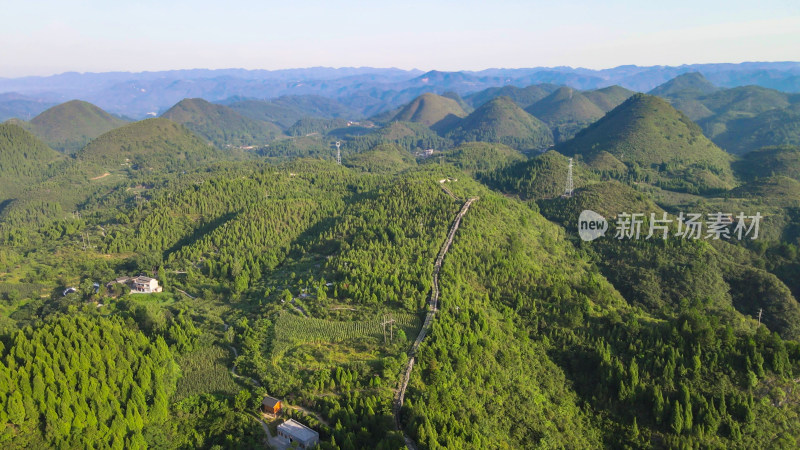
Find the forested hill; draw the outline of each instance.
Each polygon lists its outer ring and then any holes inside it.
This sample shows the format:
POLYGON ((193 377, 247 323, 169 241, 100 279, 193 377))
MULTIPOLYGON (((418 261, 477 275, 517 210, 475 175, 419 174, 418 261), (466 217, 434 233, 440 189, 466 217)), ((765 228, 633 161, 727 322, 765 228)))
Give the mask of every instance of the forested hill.
POLYGON ((445 119, 450 117, 461 118, 466 116, 467 114, 455 100, 429 93, 425 93, 401 109, 391 120, 400 121, 421 123, 430 127, 445 119))
POLYGON ((582 94, 588 98, 604 112, 607 112, 613 109, 635 94, 635 92, 616 85, 589 91, 584 91, 582 94))
POLYGON ((553 142, 552 134, 544 123, 524 111, 510 99, 506 97, 498 97, 482 105, 465 118, 453 122, 439 131, 457 142, 463 142, 478 141, 503 143, 519 150, 531 150, 545 148, 553 142))
MULTIPOLYGON (((409 438, 415 448, 797 448, 800 444, 800 249, 800 150, 793 145, 771 146, 736 157, 716 146, 674 102, 613 86, 588 92, 550 86, 486 91, 474 96, 425 94, 427 83, 475 84, 475 76, 429 72, 412 89, 391 94, 409 105, 399 121, 347 118, 348 105, 370 104, 370 97, 347 97, 314 110, 315 98, 306 95, 269 101, 230 99, 240 110, 196 100, 182 100, 170 114, 186 126, 163 117, 128 123, 95 137, 73 155, 63 155, 14 123, 0 125, 0 440, 10 448, 260 448, 282 421, 292 418, 319 433, 320 449, 402 449, 409 438), (290 123, 279 138, 252 147, 227 140, 270 115, 290 123), (578 218, 586 209, 603 216, 609 228, 593 241, 582 240, 578 218), (554 119, 547 125, 521 107, 550 106, 554 119), (266 395, 282 401, 278 418, 261 412, 266 395), (141 294, 141 280, 154 277, 162 291, 141 294), (641 217, 637 235, 626 228, 625 217, 641 217), (687 217, 695 217, 702 233, 688 233, 687 217), (429 299, 439 289, 433 316, 429 299), (405 385, 403 404, 394 400, 405 385)), ((792 110, 794 98, 748 88, 681 97, 716 110, 750 111, 725 125, 792 110), (747 103, 747 99, 786 100, 782 109, 747 103)), ((673 82, 677 91, 702 79, 673 82)), ((758 132, 737 129, 759 142, 758 132)))
POLYGON ((580 92, 568 87, 562 87, 546 97, 534 103, 524 110, 547 124, 552 130, 556 142, 562 142, 574 136, 576 132, 600 118, 604 115, 604 111, 580 92))
POLYGON ((595 161, 602 168, 602 159, 607 154, 628 165, 628 170, 636 172, 633 176, 674 189, 707 190, 730 188, 734 180, 730 166, 732 158, 706 138, 699 127, 687 117, 659 98, 642 94, 637 94, 576 135, 573 139, 559 146, 558 150, 563 154, 579 156, 591 165, 595 161))
POLYGON ((60 155, 54 151, 30 133, 18 126, 4 123, 0 125, 0 181, 0 201, 12 197, 26 186, 37 181, 41 181, 48 175, 50 166, 61 159, 60 155))
POLYGON ((511 99, 521 107, 525 108, 555 91, 559 86, 551 84, 537 84, 522 88, 512 85, 500 87, 489 88, 466 96, 465 99, 471 105, 476 108, 489 101, 498 97, 505 96, 511 99))
POLYGON ((658 86, 649 92, 650 95, 664 97, 699 96, 713 93, 719 90, 719 88, 706 79, 700 72, 691 72, 676 77, 663 84, 658 86))
POLYGON ((210 158, 213 151, 211 144, 203 141, 179 124, 163 118, 155 118, 133 123, 104 134, 93 141, 76 155, 78 160, 96 164, 110 170, 119 169, 120 166, 137 167, 146 170, 160 171, 210 158))
POLYGON ((125 125, 126 121, 113 116, 94 105, 83 101, 74 100, 52 107, 30 120, 30 130, 55 149, 67 153, 73 153, 79 150, 91 140, 110 130, 125 125))
POLYGON ((527 108, 526 111, 548 124, 556 124, 562 122, 572 121, 577 122, 592 122, 603 116, 604 112, 595 104, 580 92, 567 87, 561 87, 548 96, 536 102, 527 108))
POLYGON ((184 99, 162 114, 161 117, 183 125, 193 132, 220 147, 231 146, 262 146, 273 140, 282 133, 278 126, 270 122, 254 120, 244 116, 225 106, 212 104, 202 99, 184 99))

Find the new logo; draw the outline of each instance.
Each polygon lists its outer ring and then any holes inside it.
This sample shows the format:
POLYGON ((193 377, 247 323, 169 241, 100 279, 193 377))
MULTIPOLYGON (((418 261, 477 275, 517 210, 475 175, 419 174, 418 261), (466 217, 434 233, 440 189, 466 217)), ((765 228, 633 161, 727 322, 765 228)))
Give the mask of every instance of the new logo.
POLYGON ((578 229, 580 237, 583 241, 592 241, 604 235, 608 228, 608 222, 602 215, 590 210, 583 210, 579 217, 578 229))

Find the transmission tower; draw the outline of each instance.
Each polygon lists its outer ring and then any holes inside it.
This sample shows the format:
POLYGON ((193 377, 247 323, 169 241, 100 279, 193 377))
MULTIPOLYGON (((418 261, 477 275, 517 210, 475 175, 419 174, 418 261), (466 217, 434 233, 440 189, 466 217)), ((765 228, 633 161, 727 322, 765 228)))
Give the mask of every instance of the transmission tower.
POLYGON ((341 143, 340 141, 336 141, 335 146, 336 144, 337 152, 336 156, 337 164, 341 165, 341 160, 340 147, 341 143))
POLYGON ((389 342, 393 342, 393 329, 395 321, 391 315, 389 315, 389 317, 384 316, 384 319, 382 323, 381 323, 383 327, 384 343, 386 343, 386 324, 390 325, 390 337, 389 342))
POLYGON ((566 182, 565 191, 562 197, 568 198, 572 196, 574 187, 573 182, 573 158, 569 158, 568 173, 566 182))

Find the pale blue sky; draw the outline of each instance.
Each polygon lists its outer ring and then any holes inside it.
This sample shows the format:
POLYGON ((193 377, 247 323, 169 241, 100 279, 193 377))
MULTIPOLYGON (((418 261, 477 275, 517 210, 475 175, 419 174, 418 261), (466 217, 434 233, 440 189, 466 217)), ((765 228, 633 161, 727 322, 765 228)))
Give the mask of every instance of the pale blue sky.
POLYGON ((477 70, 494 67, 526 67, 563 65, 604 68, 625 64, 643 65, 754 61, 800 61, 800 4, 797 0, 723 1, 517 1, 513 0, 479 1, 319 1, 149 0, 120 2, 112 0, 0 0, 0 77, 53 74, 68 71, 131 71, 199 68, 223 68, 272 69, 318 66, 362 66, 454 70, 477 70))

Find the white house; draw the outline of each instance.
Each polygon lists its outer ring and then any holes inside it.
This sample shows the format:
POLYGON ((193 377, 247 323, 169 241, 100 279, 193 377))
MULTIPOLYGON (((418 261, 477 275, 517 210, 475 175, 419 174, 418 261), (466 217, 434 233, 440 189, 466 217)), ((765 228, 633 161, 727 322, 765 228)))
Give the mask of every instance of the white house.
POLYGON ((133 287, 131 293, 153 293, 162 292, 162 287, 158 285, 157 279, 144 276, 140 276, 133 278, 131 286, 133 287))
POLYGON ((307 449, 315 447, 319 444, 319 433, 292 419, 290 419, 280 424, 277 428, 278 436, 283 439, 288 441, 288 444, 297 443, 298 447, 302 449, 307 449))

